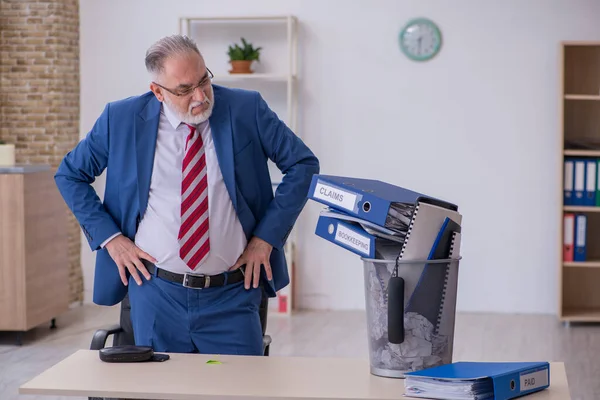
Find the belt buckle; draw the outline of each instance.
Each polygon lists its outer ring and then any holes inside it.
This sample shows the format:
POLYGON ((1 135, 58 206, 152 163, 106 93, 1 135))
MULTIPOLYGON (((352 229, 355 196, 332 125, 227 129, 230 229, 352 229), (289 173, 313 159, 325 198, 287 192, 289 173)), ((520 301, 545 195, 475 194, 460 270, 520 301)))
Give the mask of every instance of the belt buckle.
POLYGON ((183 287, 200 290, 206 288, 210 287, 210 275, 198 274, 184 273, 183 281, 182 283, 183 287), (194 287, 189 285, 188 280, 190 276, 197 277, 204 277, 205 281, 204 283, 204 287, 194 287))

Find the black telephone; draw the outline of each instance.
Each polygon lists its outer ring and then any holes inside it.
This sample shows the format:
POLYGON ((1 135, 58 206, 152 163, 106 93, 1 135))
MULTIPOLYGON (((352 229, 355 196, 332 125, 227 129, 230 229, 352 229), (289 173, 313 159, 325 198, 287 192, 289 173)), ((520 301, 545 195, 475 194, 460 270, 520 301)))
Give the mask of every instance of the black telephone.
POLYGON ((99 354, 100 360, 105 362, 116 363, 141 362, 155 361, 160 362, 168 360, 170 358, 168 354, 163 354, 155 353, 151 347, 145 346, 123 345, 125 346, 116 346, 100 349, 99 354))

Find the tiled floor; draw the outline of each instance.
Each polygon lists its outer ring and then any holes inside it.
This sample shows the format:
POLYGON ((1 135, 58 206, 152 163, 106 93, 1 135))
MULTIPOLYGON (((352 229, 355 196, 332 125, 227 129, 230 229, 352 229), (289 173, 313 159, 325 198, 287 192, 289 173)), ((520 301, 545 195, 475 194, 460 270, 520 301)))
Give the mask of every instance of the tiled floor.
MULTIPOLYGON (((454 354, 455 360, 541 360, 565 362, 572 398, 578 400, 589 400, 600 399, 600 325, 572 325, 566 328, 552 316, 459 314, 457 318, 454 354)), ((76 307, 57 319, 58 329, 52 331, 44 325, 26 334, 22 347, 14 346, 14 335, 10 333, 0 333, 0 400, 20 399, 25 400, 39 398, 35 396, 19 396, 17 392, 19 386, 78 349, 88 349, 93 332, 99 327, 115 323, 118 319, 118 309, 93 306, 76 307)), ((269 319, 267 330, 274 340, 271 350, 272 355, 357 357, 367 357, 365 312, 341 312, 300 312, 291 318, 273 317, 269 319)), ((57 399, 50 396, 42 396, 40 400, 57 399)))

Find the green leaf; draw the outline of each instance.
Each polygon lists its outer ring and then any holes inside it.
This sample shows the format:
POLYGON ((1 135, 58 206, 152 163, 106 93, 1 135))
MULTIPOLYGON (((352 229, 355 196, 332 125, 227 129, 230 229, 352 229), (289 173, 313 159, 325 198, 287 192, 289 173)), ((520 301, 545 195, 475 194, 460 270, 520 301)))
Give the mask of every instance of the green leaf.
POLYGON ((242 46, 236 43, 228 46, 228 54, 230 61, 241 60, 253 60, 260 61, 260 52, 262 49, 262 47, 258 47, 256 48, 244 38, 242 36, 241 40, 242 46))

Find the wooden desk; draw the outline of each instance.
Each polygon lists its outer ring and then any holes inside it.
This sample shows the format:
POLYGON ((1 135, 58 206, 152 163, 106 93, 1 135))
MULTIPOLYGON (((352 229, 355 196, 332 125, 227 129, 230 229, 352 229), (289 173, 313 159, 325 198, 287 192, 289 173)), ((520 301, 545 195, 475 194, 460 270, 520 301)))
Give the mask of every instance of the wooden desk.
MULTIPOLYGON (((171 359, 164 362, 113 364, 100 361, 97 351, 80 350, 20 387, 19 394, 105 397, 182 400, 193 399, 227 400, 240 399, 292 399, 296 400, 373 399, 402 399, 404 392, 404 380, 378 377, 369 374, 369 360, 338 358, 211 356, 194 354, 171 354, 171 359), (220 360, 222 365, 206 364, 208 359, 220 360)), ((528 396, 526 400, 569 400, 570 397, 563 363, 551 363, 551 387, 541 392, 528 396)))

